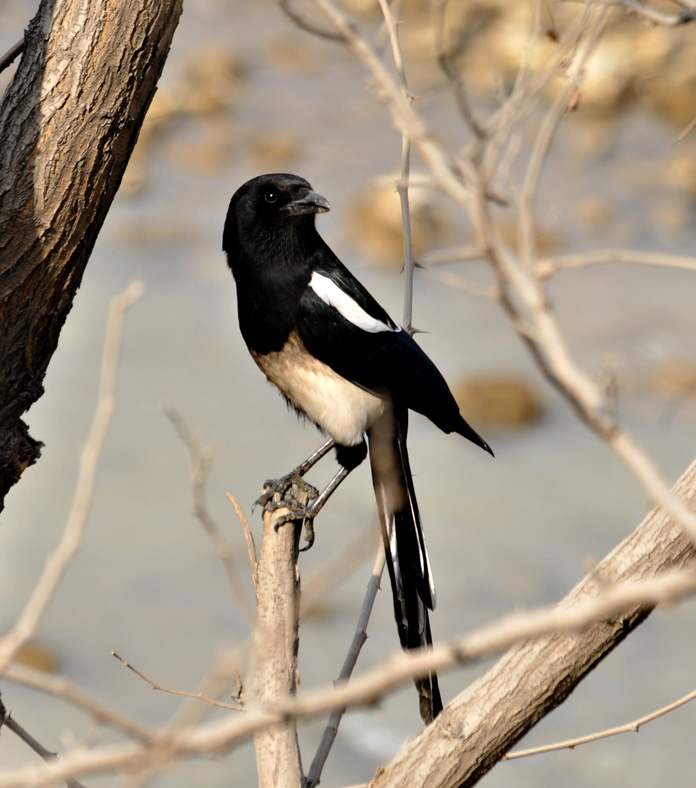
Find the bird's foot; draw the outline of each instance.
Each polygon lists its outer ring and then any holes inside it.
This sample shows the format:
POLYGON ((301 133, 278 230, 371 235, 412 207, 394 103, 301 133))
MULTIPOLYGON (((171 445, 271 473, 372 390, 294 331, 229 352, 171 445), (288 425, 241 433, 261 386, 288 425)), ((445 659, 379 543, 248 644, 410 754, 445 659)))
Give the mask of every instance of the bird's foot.
POLYGON ((293 500, 295 497, 294 492, 295 490, 304 492, 310 501, 317 498, 320 492, 317 489, 304 480, 301 474, 296 469, 285 476, 278 479, 270 479, 265 481, 262 494, 254 503, 252 507, 252 513, 259 504, 266 511, 272 511, 285 504, 283 500, 289 490, 293 500), (276 495, 280 496, 280 500, 274 501, 276 495))
POLYGON ((267 480, 264 484, 263 493, 252 506, 252 511, 260 504, 265 512, 274 512, 280 509, 288 509, 287 513, 280 516, 276 521, 274 525, 276 531, 283 525, 291 521, 302 520, 304 529, 304 537, 307 544, 300 551, 308 550, 313 544, 315 538, 314 534, 313 521, 318 511, 314 511, 311 506, 300 503, 297 499, 297 492, 303 492, 311 502, 319 497, 319 492, 315 487, 308 483, 297 470, 279 479, 267 480))
POLYGON ((308 550, 312 547, 315 539, 314 526, 314 518, 318 512, 313 510, 311 505, 305 506, 292 498, 274 502, 273 508, 285 508, 290 510, 276 519, 274 526, 276 531, 282 526, 290 522, 301 520, 304 530, 304 538, 306 543, 304 547, 300 548, 300 552, 308 550))

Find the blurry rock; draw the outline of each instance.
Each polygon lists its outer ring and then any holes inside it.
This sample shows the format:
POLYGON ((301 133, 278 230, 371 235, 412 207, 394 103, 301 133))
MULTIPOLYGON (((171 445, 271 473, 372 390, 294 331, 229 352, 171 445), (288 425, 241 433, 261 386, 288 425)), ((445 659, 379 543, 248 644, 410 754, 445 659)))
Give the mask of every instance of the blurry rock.
POLYGON ((260 168, 267 172, 276 171, 284 171, 292 168, 300 156, 301 147, 296 137, 287 132, 279 131, 254 136, 250 144, 250 152, 260 168))
POLYGON ((658 365, 650 375, 650 381, 656 393, 661 396, 672 399, 696 399, 696 363, 690 360, 674 358, 666 361, 658 365))
POLYGON ((566 128, 572 136, 573 153, 578 155, 576 167, 586 167, 585 159, 595 160, 610 153, 617 137, 617 125, 607 118, 596 117, 588 118, 581 114, 575 116, 572 123, 567 125, 566 128))
POLYGON ((521 378, 512 374, 501 373, 456 381, 452 387, 452 391, 463 415, 472 425, 505 428, 511 428, 537 422, 542 414, 542 404, 539 395, 534 388, 521 378))
POLYGON ((243 81, 244 69, 240 60, 226 48, 216 47, 208 47, 196 53, 184 66, 182 78, 177 88, 180 95, 180 109, 183 113, 193 115, 208 115, 221 113, 231 108, 236 100, 243 81))
POLYGON ((582 224, 591 229, 604 229, 610 226, 613 220, 613 214, 612 203, 608 198, 601 196, 591 196, 579 201, 576 205, 575 210, 577 217, 582 224))
POLYGON ((660 230, 668 232, 681 231, 693 226, 693 211, 690 202, 684 196, 674 193, 655 202, 651 208, 651 217, 660 230))
MULTIPOLYGON (((136 193, 143 188, 147 175, 147 160, 155 143, 174 121, 183 117, 203 118, 219 123, 236 100, 243 80, 244 69, 242 63, 226 49, 213 47, 196 53, 184 66, 181 77, 176 84, 160 87, 154 97, 145 119, 121 185, 121 191, 128 194, 136 193)), ((188 156, 181 161, 184 165, 190 163, 195 169, 209 171, 218 169, 227 154, 221 143, 221 134, 211 133, 212 145, 209 139, 202 145, 211 145, 211 150, 203 150, 201 146, 192 145, 188 156)), ((228 148, 230 143, 229 137, 225 142, 228 148)))
MULTIPOLYGON (((666 184, 676 189, 686 192, 692 199, 696 198, 696 153, 692 150, 687 153, 679 153, 670 157, 667 161, 661 174, 666 184)), ((694 110, 696 114, 696 106, 694 110)))
POLYGON ((379 11, 379 7, 375 0, 342 0, 341 5, 345 7, 352 14, 366 18, 371 17, 375 17, 379 11))
POLYGON ((190 244, 196 242, 198 228, 189 224, 179 217, 155 220, 151 219, 147 221, 124 221, 112 227, 111 232, 114 238, 121 243, 140 245, 153 244, 157 245, 170 244, 190 244))
POLYGON ((238 134, 235 125, 223 118, 210 119, 204 124, 199 124, 185 137, 181 135, 169 141, 167 145, 167 153, 175 166, 193 171, 212 175, 217 174, 222 166, 228 162, 237 145, 238 134))
POLYGON ((19 651, 15 657, 15 662, 30 668, 48 673, 56 673, 58 668, 59 662, 57 655, 50 648, 34 642, 25 644, 19 651))
MULTIPOLYGON (((398 267, 403 264, 404 254, 401 203, 395 184, 395 177, 386 176, 373 182, 351 201, 347 211, 348 237, 364 257, 376 263, 398 267)), ((409 191, 409 200, 414 256, 416 260, 443 235, 447 222, 429 190, 411 187, 409 191)))
POLYGON ((151 151, 154 141, 158 139, 163 131, 178 115, 180 108, 180 104, 173 94, 163 88, 158 90, 155 94, 139 134, 137 142, 123 177, 120 189, 122 193, 133 194, 141 190, 145 183, 147 175, 147 159, 151 151))
MULTIPOLYGON (((297 34, 290 33, 273 39, 267 42, 264 47, 264 54, 272 65, 282 70, 304 73, 309 73, 321 67, 323 57, 313 37, 305 33, 297 34)), ((320 29, 331 30, 331 25, 323 18, 316 23, 320 29)))
POLYGON ((660 69, 656 69, 646 76, 640 85, 648 103, 653 106, 680 129, 688 125, 693 119, 696 112, 696 64, 693 57, 693 39, 684 37, 685 29, 664 31, 664 35, 670 35, 670 49, 660 69))
MULTIPOLYGON (((486 100, 507 93, 525 60, 530 71, 540 73, 552 68, 556 76, 549 81, 547 88, 550 95, 567 86, 560 46, 575 33, 586 10, 583 4, 564 3, 542 4, 538 32, 532 37, 532 3, 512 3, 507 0, 469 0, 465 3, 447 3, 445 15, 445 46, 464 78, 471 94, 486 100)), ((638 104, 652 107, 680 126, 685 126, 693 116, 696 103, 696 60, 693 56, 693 36, 689 25, 673 27, 647 24, 639 17, 618 13, 611 18, 602 40, 588 61, 578 97, 581 111, 605 118, 626 107, 638 104)), ((436 32, 432 3, 424 0, 405 0, 399 30, 401 42, 411 69, 415 66, 420 80, 429 68, 431 83, 435 77, 434 60, 436 32)), ((675 14, 674 5, 668 4, 667 11, 675 14)))
MULTIPOLYGON (((560 244, 558 236, 549 229, 537 225, 535 239, 535 244, 537 253, 542 254, 548 254, 557 250, 560 244)), ((514 219, 501 219, 496 225, 500 235, 512 249, 518 249, 519 231, 519 227, 518 222, 514 219)))

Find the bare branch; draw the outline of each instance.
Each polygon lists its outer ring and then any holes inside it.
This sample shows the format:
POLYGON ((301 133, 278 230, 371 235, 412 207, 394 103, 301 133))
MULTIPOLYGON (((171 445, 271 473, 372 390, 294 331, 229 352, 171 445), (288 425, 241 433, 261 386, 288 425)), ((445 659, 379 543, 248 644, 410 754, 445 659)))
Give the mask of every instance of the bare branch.
MULTIPOLYGON (((687 8, 677 14, 672 14, 655 9, 648 6, 638 0, 591 0, 591 2, 608 6, 616 6, 624 8, 628 13, 633 14, 643 19, 652 24, 668 27, 675 27, 690 23, 696 20, 696 11, 693 7, 687 8)), ((567 2, 585 2, 588 0, 564 0, 567 2)), ((679 4, 687 7, 687 3, 683 2, 679 4)))
MULTIPOLYGON (((403 232, 404 254, 404 295, 403 324, 404 328, 412 333, 413 305, 413 286, 415 267, 415 261, 413 255, 413 250, 409 201, 409 188, 411 153, 411 145, 409 135, 402 132, 401 173, 396 187, 400 200, 403 232)), ((408 102, 413 102, 413 97, 408 88, 405 69, 398 36, 397 23, 393 16, 389 3, 385 0, 379 0, 380 7, 383 15, 391 46, 393 58, 404 99, 408 102)))
POLYGON ((81 452, 77 483, 70 512, 59 544, 47 560, 42 574, 32 592, 31 596, 10 632, 0 642, 0 672, 4 669, 13 658, 19 648, 32 637, 71 560, 78 550, 91 506, 96 473, 115 405, 114 394, 123 327, 127 310, 142 296, 144 288, 141 282, 133 282, 122 295, 118 295, 111 300, 102 360, 102 365, 96 409, 87 441, 81 452))
MULTIPOLYGON (((661 603, 670 603, 696 590, 696 574, 692 566, 648 579, 620 583, 595 595, 602 573, 611 574, 613 565, 622 565, 638 546, 648 550, 648 560, 652 560, 651 542, 646 536, 663 521, 653 512, 643 525, 617 549, 556 608, 513 614, 447 644, 435 646, 432 650, 397 654, 362 676, 336 688, 307 691, 295 700, 248 705, 244 714, 212 722, 169 735, 161 734, 155 748, 132 744, 101 747, 97 750, 68 753, 59 763, 38 769, 25 767, 0 775, 0 788, 38 788, 60 778, 122 769, 145 768, 150 761, 156 762, 165 750, 171 759, 195 754, 217 753, 272 725, 287 724, 289 720, 314 716, 343 706, 374 703, 379 697, 431 669, 441 669, 482 659, 520 641, 527 641, 518 649, 539 653, 543 651, 545 638, 562 639, 574 652, 584 648, 588 638, 596 637, 597 627, 625 632, 645 617, 646 609, 661 603)), ((436 722, 404 748, 389 779, 403 768, 403 759, 417 747, 424 746, 436 727, 451 725, 472 691, 477 691, 482 678, 446 708, 436 722)), ((674 561, 678 542, 682 562, 694 556, 692 548, 672 531, 673 548, 668 557, 674 561)), ((641 558, 639 565, 625 565, 625 572, 657 571, 660 567, 646 566, 641 558)), ((469 710, 484 715, 489 701, 482 703, 480 693, 469 710)), ((450 745, 460 751, 463 739, 450 736, 450 745)), ((696 463, 689 471, 690 478, 696 475, 696 463)), ((383 784, 404 785, 403 781, 383 784)))
POLYGON ((471 108, 463 78, 455 64, 451 53, 447 50, 445 32, 446 10, 450 0, 437 0, 433 5, 436 23, 436 48, 438 64, 450 83, 459 112, 467 125, 475 136, 480 139, 486 138, 486 130, 483 125, 479 123, 471 108))
POLYGON ((696 699, 696 690, 676 701, 631 722, 584 736, 556 743, 509 753, 503 756, 504 761, 565 749, 573 749, 578 746, 620 734, 639 731, 642 726, 671 712, 691 701, 696 699))
MULTIPOLYGON (((56 753, 48 750, 42 745, 8 713, 0 700, 0 727, 4 727, 11 731, 26 744, 45 761, 50 763, 58 757, 56 753)), ((68 777, 65 781, 68 788, 84 788, 81 784, 68 777)))
POLYGON ((449 263, 471 261, 484 259, 486 252, 482 247, 476 244, 468 244, 449 249, 434 250, 425 253, 421 258, 421 262, 424 267, 449 263))
POLYGON ((112 708, 99 699, 76 686, 63 676, 56 676, 18 664, 9 665, 1 674, 8 680, 57 697, 81 709, 92 717, 96 722, 108 725, 144 743, 152 743, 155 739, 154 733, 129 719, 120 712, 112 708))
MULTIPOLYGON (((278 526, 278 520, 289 510, 280 508, 272 512, 264 511, 263 530, 258 566, 257 605, 257 625, 254 632, 254 648, 249 703, 259 705, 292 703, 297 690, 298 676, 298 642, 300 579, 298 564, 301 519, 278 526)), ((277 724, 259 729, 255 732, 254 741, 260 788, 299 788, 304 782, 295 722, 290 716, 276 717, 277 724)), ((299 488, 295 494, 300 504, 307 504, 307 493, 299 488)))
POLYGON ((22 38, 3 55, 0 58, 0 72, 1 72, 10 66, 15 59, 21 54, 24 49, 24 38, 22 38))
POLYGON ((300 28, 320 38, 345 43, 345 37, 339 32, 323 28, 291 7, 290 0, 279 0, 279 5, 282 11, 300 28))
MULTIPOLYGON (((361 609, 352 642, 338 678, 338 683, 347 682, 351 676, 356 664, 360 652, 367 638, 367 627, 382 577, 385 564, 385 557, 383 545, 380 541, 372 573, 361 609)), ((346 710, 346 706, 332 711, 321 739, 320 744, 313 760, 307 777, 306 788, 314 788, 319 784, 322 771, 336 737, 341 720, 346 710)))
POLYGON ((209 705, 234 711, 242 711, 243 707, 238 704, 230 704, 215 700, 202 693, 196 693, 180 690, 165 686, 151 679, 130 663, 112 650, 111 655, 123 664, 127 668, 144 681, 154 690, 160 691, 165 693, 203 701, 209 705))
POLYGON ((253 584, 256 593, 258 584, 258 562, 256 548, 252 530, 245 514, 237 500, 230 492, 226 492, 226 496, 233 506, 242 526, 246 543, 253 584))
POLYGON ((213 457, 211 450, 203 448, 199 438, 191 430, 181 414, 169 404, 163 408, 165 414, 188 449, 190 462, 190 474, 192 489, 192 512, 209 536, 215 550, 223 565, 232 594, 249 622, 253 624, 256 616, 238 573, 231 544, 224 538, 210 513, 205 500, 205 486, 213 457))
POLYGON ((546 280, 559 273, 580 267, 612 263, 626 263, 662 267, 667 267, 696 272, 696 258, 687 256, 628 249, 601 249, 577 253, 560 255, 539 259, 535 264, 535 273, 541 280, 546 280))
POLYGON ((488 287, 468 281, 453 273, 447 271, 437 270, 426 270, 425 275, 445 285, 464 292, 477 296, 492 300, 499 300, 499 289, 496 287, 488 287))

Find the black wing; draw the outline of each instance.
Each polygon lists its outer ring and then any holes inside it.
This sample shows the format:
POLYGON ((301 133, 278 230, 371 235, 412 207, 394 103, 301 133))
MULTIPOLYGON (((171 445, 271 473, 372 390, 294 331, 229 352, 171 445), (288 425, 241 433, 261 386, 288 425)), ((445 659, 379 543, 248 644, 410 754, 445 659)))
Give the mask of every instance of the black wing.
POLYGON ((394 323, 385 311, 361 284, 338 260, 325 260, 325 265, 315 263, 313 269, 328 276, 347 295, 370 316, 382 322, 389 330, 369 332, 347 319, 334 307, 322 300, 312 288, 308 287, 301 297, 297 318, 297 328, 307 350, 342 376, 359 386, 424 415, 446 433, 456 431, 489 451, 488 446, 462 418, 455 400, 439 370, 409 334, 394 323))

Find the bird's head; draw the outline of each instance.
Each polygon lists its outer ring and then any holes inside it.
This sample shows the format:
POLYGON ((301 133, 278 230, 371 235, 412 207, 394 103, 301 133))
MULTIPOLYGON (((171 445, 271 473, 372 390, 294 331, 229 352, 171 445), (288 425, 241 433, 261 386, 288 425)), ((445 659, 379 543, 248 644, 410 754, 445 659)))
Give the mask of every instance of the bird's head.
POLYGON ((330 211, 330 205, 326 198, 314 191, 306 180, 298 176, 289 174, 269 174, 256 177, 242 185, 233 196, 229 207, 223 239, 223 249, 229 253, 234 251, 234 245, 263 235, 269 238, 274 237, 297 224, 313 224, 315 214, 330 211))

